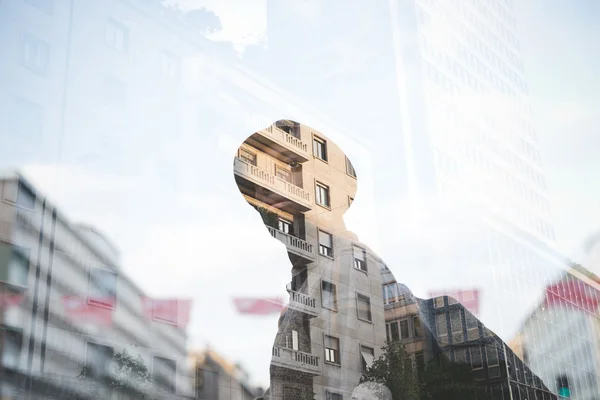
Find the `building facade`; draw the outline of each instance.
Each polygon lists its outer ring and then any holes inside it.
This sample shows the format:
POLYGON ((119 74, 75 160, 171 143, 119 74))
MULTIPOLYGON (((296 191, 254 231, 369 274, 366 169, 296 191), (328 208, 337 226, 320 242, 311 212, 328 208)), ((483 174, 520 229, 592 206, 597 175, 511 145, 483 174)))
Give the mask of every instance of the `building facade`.
POLYGON ((1 197, 0 264, 2 292, 2 332, 4 343, 2 350, 3 395, 13 398, 29 394, 59 398, 80 398, 96 394, 101 397, 109 396, 114 385, 123 387, 129 394, 154 392, 158 397, 167 399, 192 396, 192 377, 187 365, 187 338, 185 330, 174 321, 160 320, 155 313, 148 315, 144 303, 147 297, 122 271, 117 249, 106 238, 91 227, 74 224, 21 175, 10 173, 0 179, 1 197), (137 363, 138 375, 127 375, 120 367, 120 361, 128 362, 128 356, 137 363))
POLYGON ((345 154, 322 133, 303 125, 287 120, 281 120, 249 137, 239 149, 234 164, 235 179, 246 200, 261 213, 266 226, 273 237, 285 244, 291 264, 291 281, 287 288, 290 294, 289 305, 280 318, 279 331, 274 341, 269 397, 273 399, 337 399, 349 396, 358 384, 363 371, 378 356, 385 341, 385 331, 381 295, 380 260, 350 232, 346 230, 342 216, 352 203, 356 189, 356 174, 345 154))
POLYGON ((538 376, 551 388, 567 397, 579 399, 597 399, 599 391, 600 343, 598 343, 599 330, 600 279, 579 266, 574 266, 546 288, 543 299, 538 306, 525 321, 518 335, 523 359, 538 376))

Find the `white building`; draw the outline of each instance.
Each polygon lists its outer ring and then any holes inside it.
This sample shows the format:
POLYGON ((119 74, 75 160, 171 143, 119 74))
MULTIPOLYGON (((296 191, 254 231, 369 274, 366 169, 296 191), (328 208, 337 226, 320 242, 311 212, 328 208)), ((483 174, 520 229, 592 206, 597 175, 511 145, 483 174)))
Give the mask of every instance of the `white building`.
MULTIPOLYGON (((148 318, 143 305, 145 295, 121 270, 118 253, 110 242, 92 228, 71 223, 66 216, 32 186, 20 174, 8 173, 0 178, 0 268, 4 299, 12 299, 19 294, 23 295, 18 304, 5 306, 2 316, 2 328, 7 346, 3 348, 2 364, 7 375, 5 393, 31 389, 36 394, 53 395, 65 398, 70 391, 86 392, 106 389, 98 380, 116 374, 111 357, 126 350, 133 358, 140 356, 154 384, 141 390, 153 390, 163 398, 175 398, 192 395, 192 378, 187 359, 187 339, 185 330, 176 324, 157 320, 155 313, 148 318), (78 311, 68 308, 68 301, 74 301, 78 311), (52 390, 48 384, 57 386, 52 390)), ((105 397, 102 390, 98 395, 105 397)))

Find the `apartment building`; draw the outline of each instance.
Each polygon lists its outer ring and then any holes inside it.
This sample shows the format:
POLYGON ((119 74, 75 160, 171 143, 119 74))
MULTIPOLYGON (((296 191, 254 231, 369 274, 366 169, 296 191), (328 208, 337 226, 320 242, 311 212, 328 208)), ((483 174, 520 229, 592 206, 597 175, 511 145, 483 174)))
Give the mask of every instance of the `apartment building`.
POLYGON ((251 135, 239 148, 234 163, 234 175, 239 188, 246 200, 260 212, 271 236, 285 244, 291 264, 291 281, 287 288, 290 294, 289 305, 280 318, 279 330, 273 349, 269 395, 271 399, 308 399, 337 399, 348 398, 358 383, 363 371, 380 353, 380 348, 385 342, 385 326, 382 306, 380 268, 381 260, 344 227, 343 214, 350 206, 356 192, 356 173, 343 152, 322 133, 292 121, 282 120, 251 135))
POLYGON ((190 356, 195 373, 195 398, 205 400, 253 400, 263 393, 260 389, 252 387, 248 381, 248 374, 238 365, 230 362, 224 358, 214 350, 209 348, 198 352, 193 352, 190 356))
POLYGON ((598 399, 600 383, 600 353, 599 332, 600 278, 576 264, 548 286, 538 306, 525 320, 518 336, 523 359, 538 376, 544 381, 546 385, 557 393, 576 399, 598 399))
POLYGON ((5 344, 2 348, 3 395, 11 398, 30 393, 36 397, 74 398, 94 395, 104 399, 111 394, 106 379, 116 379, 129 394, 153 391, 158 398, 171 399, 192 396, 193 380, 187 364, 187 335, 175 317, 168 319, 145 306, 147 297, 122 270, 117 249, 106 237, 91 227, 72 223, 65 214, 18 173, 6 173, 0 177, 0 276, 2 291, 2 333, 5 344), (137 362, 138 375, 121 374, 118 359, 127 359, 126 353, 137 362))

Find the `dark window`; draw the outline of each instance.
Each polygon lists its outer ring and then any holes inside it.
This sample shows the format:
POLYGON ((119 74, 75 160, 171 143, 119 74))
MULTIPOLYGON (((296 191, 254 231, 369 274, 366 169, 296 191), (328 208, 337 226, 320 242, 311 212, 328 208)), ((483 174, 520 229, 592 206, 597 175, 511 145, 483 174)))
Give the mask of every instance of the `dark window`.
POLYGON ((353 177, 356 177, 356 173, 354 168, 352 164, 348 158, 346 156, 346 170, 347 174, 353 177))
POLYGON ((44 114, 42 106, 20 97, 15 100, 13 111, 11 115, 11 130, 15 137, 25 137, 33 139, 41 139, 43 132, 43 120, 44 114))
POLYGON ((406 319, 404 319, 399 321, 400 329, 401 339, 406 339, 410 337, 409 332, 408 320, 406 319))
POLYGON ((357 294, 357 317, 362 320, 369 321, 369 323, 372 319, 371 311, 370 298, 361 294, 357 294))
POLYGON ((2 358, 1 361, 3 367, 7 368, 16 369, 19 367, 19 363, 22 346, 22 332, 5 327, 1 327, 0 330, 0 353, 2 358))
POLYGON ((421 337, 422 335, 422 328, 420 319, 418 316, 414 316, 413 319, 413 324, 414 336, 417 337, 421 337))
POLYGON ((368 367, 369 369, 372 365, 374 360, 374 349, 369 347, 362 346, 360 347, 361 353, 361 369, 364 374, 367 370, 368 367))
POLYGON ((337 310, 337 289, 335 284, 326 281, 322 281, 322 307, 333 310, 337 310))
POLYGON ((330 257, 333 257, 333 243, 332 235, 328 233, 321 231, 319 231, 319 254, 330 257))
POLYGON ((16 286, 27 287, 28 283, 29 267, 29 250, 25 248, 12 245, 4 242, 0 242, 0 280, 16 286))
POLYGON ((396 322, 392 322, 390 325, 390 331, 391 339, 392 341, 396 341, 400 340, 400 336, 399 332, 398 323, 396 322))
POLYGON ((481 350, 482 349, 478 346, 474 347, 471 347, 470 349, 471 363, 472 369, 480 369, 483 367, 481 350))
POLYGON ((342 363, 339 357, 339 339, 331 336, 325 335, 324 337, 325 357, 325 361, 332 363, 338 364, 342 363))
POLYGON ((252 165, 256 166, 257 164, 257 155, 244 148, 240 148, 239 151, 239 158, 252 165))
POLYGON ((157 388, 157 389, 170 393, 174 393, 176 385, 176 371, 177 369, 175 361, 170 359, 155 356, 153 359, 153 380, 157 388))
POLYGON ((463 338, 462 321, 460 310, 454 309, 456 310, 451 310, 449 314, 452 334, 453 343, 458 343, 463 342, 463 338))
POLYGON ((355 246, 353 246, 354 260, 354 264, 355 268, 367 272, 366 254, 365 250, 359 247, 355 246))
POLYGON ((49 66, 49 45, 44 41, 27 34, 24 37, 22 47, 22 61, 24 66, 39 74, 46 74, 49 66))
POLYGON ((106 27, 105 34, 105 40, 108 45, 118 51, 123 52, 127 52, 128 48, 128 29, 121 23, 113 20, 109 20, 106 27))
POLYGON ((96 268, 91 270, 90 275, 90 287, 89 302, 92 304, 114 307, 116 305, 117 289, 117 274, 110 271, 98 268, 96 268))
POLYGON ((109 375, 114 352, 112 347, 89 342, 87 344, 86 367, 87 376, 97 379, 101 379, 109 375))
POLYGON ((330 191, 329 186, 320 183, 316 183, 316 200, 317 204, 327 207, 330 207, 330 191))
POLYGON ((417 367, 419 370, 423 370, 425 364, 424 359, 424 354, 421 350, 420 352, 415 353, 415 359, 417 366, 417 367))
POLYGON ((26 4, 27 3, 31 5, 48 14, 52 14, 53 12, 54 1, 52 0, 26 0, 26 4))
POLYGON ((328 391, 326 393, 326 400, 343 400, 343 395, 337 393, 333 393, 328 391))
POLYGON ((21 208, 32 210, 35 208, 35 202, 36 198, 33 192, 26 186, 21 183, 19 183, 17 195, 17 199, 16 204, 21 208))
POLYGON ((327 161, 327 146, 326 141, 322 139, 315 136, 313 140, 313 150, 314 156, 324 161, 327 161))

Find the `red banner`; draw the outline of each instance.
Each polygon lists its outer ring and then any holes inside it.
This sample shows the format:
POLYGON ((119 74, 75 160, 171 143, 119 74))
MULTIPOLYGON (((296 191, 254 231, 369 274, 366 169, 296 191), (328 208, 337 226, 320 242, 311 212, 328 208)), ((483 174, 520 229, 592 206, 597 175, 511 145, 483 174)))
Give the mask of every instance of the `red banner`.
POLYGON ((463 305, 469 311, 476 316, 478 316, 479 310, 479 290, 475 289, 470 289, 468 290, 464 290, 430 291, 429 294, 430 298, 445 296, 451 297, 455 299, 463 305))
POLYGON ((238 312, 242 314, 264 315, 277 314, 281 313, 285 305, 281 298, 234 298, 234 303, 238 312))
POLYGON ((141 297, 143 313, 147 319, 155 321, 170 324, 182 328, 186 328, 189 322, 192 303, 192 300, 186 299, 154 299, 146 297, 141 297))
POLYGON ((71 295, 69 296, 64 296, 62 299, 65 315, 75 323, 86 323, 103 326, 112 326, 112 309, 91 304, 86 296, 71 295))
POLYGON ((547 287, 544 305, 548 307, 553 306, 572 306, 588 312, 596 313, 600 302, 600 293, 595 289, 578 279, 573 278, 566 282, 564 281, 547 287))
POLYGON ((25 297, 24 293, 17 293, 19 294, 11 293, 0 293, 0 309, 8 308, 16 306, 20 304, 24 298, 25 297))

